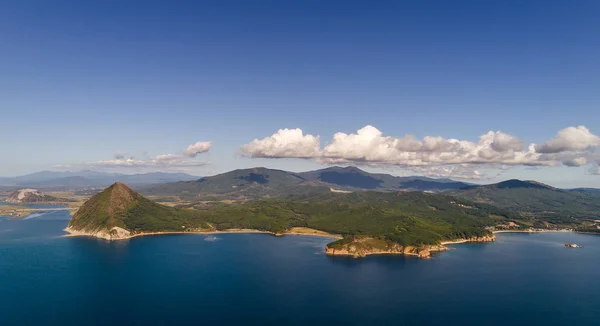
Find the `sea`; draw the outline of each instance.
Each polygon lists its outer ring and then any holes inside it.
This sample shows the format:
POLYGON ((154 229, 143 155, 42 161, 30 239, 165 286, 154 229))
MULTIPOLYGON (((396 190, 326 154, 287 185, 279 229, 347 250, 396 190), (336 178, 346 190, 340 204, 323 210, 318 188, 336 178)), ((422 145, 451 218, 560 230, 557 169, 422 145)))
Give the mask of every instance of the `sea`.
POLYGON ((149 236, 114 242, 84 237, 64 237, 64 229, 70 217, 67 211, 51 211, 25 219, 0 217, 0 325, 382 325, 600 325, 600 236, 572 233, 498 234, 496 243, 451 245, 452 250, 436 254, 429 260, 398 256, 372 256, 362 259, 325 256, 324 247, 331 239, 320 237, 291 235, 280 237, 261 234, 177 235, 149 236), (584 247, 580 249, 565 248, 564 243, 576 243, 584 247))

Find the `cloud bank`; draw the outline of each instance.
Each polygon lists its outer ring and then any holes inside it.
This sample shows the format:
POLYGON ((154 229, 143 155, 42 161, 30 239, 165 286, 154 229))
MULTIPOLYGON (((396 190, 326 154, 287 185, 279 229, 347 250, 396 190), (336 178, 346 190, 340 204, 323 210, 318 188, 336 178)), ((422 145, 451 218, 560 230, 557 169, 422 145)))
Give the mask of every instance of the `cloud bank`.
POLYGON ((547 166, 582 166, 594 161, 600 160, 596 148, 600 147, 600 137, 593 134, 583 126, 566 128, 558 132, 555 137, 539 145, 532 144, 526 145, 525 141, 501 131, 490 131, 480 136, 476 142, 436 136, 429 136, 419 139, 412 135, 400 137, 385 136, 382 132, 373 126, 367 125, 356 132, 348 134, 341 132, 335 133, 331 141, 321 149, 320 137, 306 134, 300 129, 282 129, 271 136, 261 139, 256 139, 250 143, 242 146, 242 152, 249 157, 274 158, 294 158, 313 159, 322 164, 348 164, 378 166, 397 166, 427 175, 460 177, 477 179, 483 177, 478 168, 491 168, 502 170, 516 166, 542 167, 547 166))
POLYGON ((173 170, 183 170, 189 168, 205 166, 207 163, 202 161, 194 160, 198 155, 209 151, 212 146, 212 142, 196 142, 188 147, 179 154, 163 154, 152 157, 148 157, 146 153, 143 154, 144 159, 136 159, 128 153, 122 152, 118 152, 114 154, 114 159, 110 160, 103 160, 66 165, 60 165, 55 167, 62 168, 89 168, 103 170, 126 169, 135 169, 158 170, 164 171, 173 170))

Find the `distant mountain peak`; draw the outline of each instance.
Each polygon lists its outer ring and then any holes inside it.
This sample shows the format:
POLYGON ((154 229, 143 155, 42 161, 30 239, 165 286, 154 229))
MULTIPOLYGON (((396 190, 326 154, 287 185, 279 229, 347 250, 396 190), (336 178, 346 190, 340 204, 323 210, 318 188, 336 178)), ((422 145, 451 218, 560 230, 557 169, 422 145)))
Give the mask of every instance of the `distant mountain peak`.
POLYGON ((350 173, 366 173, 365 171, 357 167, 353 166, 344 166, 346 167, 338 166, 334 166, 325 169, 322 171, 336 171, 350 173))
POLYGON ((545 184, 535 181, 525 180, 525 181, 517 179, 511 179, 495 184, 489 186, 494 186, 497 188, 503 189, 508 188, 527 188, 548 189, 555 189, 555 188, 545 184))

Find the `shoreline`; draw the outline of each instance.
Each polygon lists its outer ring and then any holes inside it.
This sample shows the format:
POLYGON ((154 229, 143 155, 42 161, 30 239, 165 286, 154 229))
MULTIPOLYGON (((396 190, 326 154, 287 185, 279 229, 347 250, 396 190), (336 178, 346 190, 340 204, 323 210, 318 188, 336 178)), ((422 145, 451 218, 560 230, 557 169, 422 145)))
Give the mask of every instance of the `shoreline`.
POLYGON ((500 233, 577 233, 577 231, 559 230, 498 230, 496 231, 492 231, 493 234, 500 233))
POLYGON ((302 232, 290 230, 289 232, 277 233, 253 229, 230 229, 219 231, 175 231, 153 232, 144 232, 115 238, 108 236, 73 230, 68 227, 62 230, 68 233, 61 236, 62 237, 92 237, 109 241, 113 241, 126 240, 138 237, 147 236, 172 235, 179 234, 213 235, 218 234, 267 234, 275 236, 293 235, 302 236, 309 236, 322 237, 334 239, 342 239, 341 235, 331 234, 320 231, 318 233, 306 232, 302 232))

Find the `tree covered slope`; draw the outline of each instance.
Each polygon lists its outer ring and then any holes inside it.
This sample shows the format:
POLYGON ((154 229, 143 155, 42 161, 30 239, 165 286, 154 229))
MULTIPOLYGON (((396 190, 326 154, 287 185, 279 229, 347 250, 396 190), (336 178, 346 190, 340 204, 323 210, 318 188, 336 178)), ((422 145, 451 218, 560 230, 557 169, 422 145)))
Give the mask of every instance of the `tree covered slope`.
POLYGON ((598 219, 600 215, 600 197, 589 194, 585 192, 571 191, 559 189, 533 181, 508 180, 497 184, 470 187, 460 190, 450 192, 449 194, 478 202, 486 203, 518 212, 524 217, 557 224, 577 224, 586 219, 598 219))
POLYGON ((378 237, 404 245, 435 244, 443 240, 472 237, 490 234, 484 227, 494 225, 499 220, 509 219, 513 217, 510 212, 496 207, 441 195, 416 192, 360 192, 354 193, 302 194, 282 200, 262 200, 230 205, 221 204, 197 210, 181 209, 163 206, 145 198, 122 184, 117 183, 88 200, 73 217, 69 224, 69 229, 81 232, 93 233, 101 231, 105 234, 116 227, 129 232, 133 235, 146 232, 184 232, 204 230, 225 230, 234 228, 253 229, 278 233, 282 233, 294 227, 306 227, 351 237, 356 236, 369 236, 378 237))
POLYGON ((195 211, 174 208, 160 205, 138 194, 122 183, 116 183, 91 198, 75 213, 68 225, 69 229, 76 231, 92 233, 99 232, 107 232, 116 227, 124 229, 132 233, 171 231, 182 231, 200 228, 206 228, 206 224, 200 219, 195 211))

